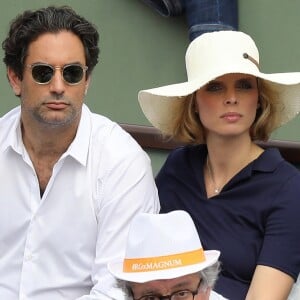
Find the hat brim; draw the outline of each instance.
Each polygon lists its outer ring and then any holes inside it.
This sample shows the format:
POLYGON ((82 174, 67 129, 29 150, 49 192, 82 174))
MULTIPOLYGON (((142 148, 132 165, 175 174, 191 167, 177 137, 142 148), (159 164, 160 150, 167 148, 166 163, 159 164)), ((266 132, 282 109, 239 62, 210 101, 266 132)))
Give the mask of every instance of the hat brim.
POLYGON ((167 132, 176 111, 180 105, 182 100, 196 91, 215 78, 231 73, 243 73, 255 76, 263 80, 270 89, 275 91, 284 105, 284 110, 282 113, 278 126, 280 126, 294 118, 300 112, 300 72, 267 74, 257 71, 250 72, 245 70, 231 68, 230 70, 222 70, 216 73, 208 74, 205 79, 203 78, 181 83, 173 84, 146 90, 141 90, 138 94, 139 103, 143 112, 152 125, 164 132, 167 132))
POLYGON ((151 281, 156 280, 177 278, 186 275, 195 273, 200 271, 216 263, 220 255, 220 251, 214 250, 208 250, 204 251, 206 259, 205 262, 182 267, 177 267, 175 268, 156 271, 133 272, 131 273, 127 272, 123 272, 123 259, 118 260, 108 263, 108 269, 112 275, 118 279, 131 282, 142 283, 151 281))

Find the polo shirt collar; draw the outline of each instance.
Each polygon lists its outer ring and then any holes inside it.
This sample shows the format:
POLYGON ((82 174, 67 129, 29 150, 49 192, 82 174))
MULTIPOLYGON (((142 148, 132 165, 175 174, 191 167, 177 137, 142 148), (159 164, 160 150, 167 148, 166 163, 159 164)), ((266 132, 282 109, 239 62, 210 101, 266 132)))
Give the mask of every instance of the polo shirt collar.
POLYGON ((273 172, 278 166, 284 160, 280 153, 278 149, 274 148, 268 148, 253 162, 252 169, 254 171, 269 172, 273 172))

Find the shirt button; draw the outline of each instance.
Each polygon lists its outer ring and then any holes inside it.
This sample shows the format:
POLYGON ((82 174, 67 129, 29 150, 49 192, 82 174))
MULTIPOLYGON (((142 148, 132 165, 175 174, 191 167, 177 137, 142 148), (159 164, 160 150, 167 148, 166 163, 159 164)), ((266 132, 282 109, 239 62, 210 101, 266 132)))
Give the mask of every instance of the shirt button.
POLYGON ((26 298, 26 297, 22 292, 20 295, 20 300, 25 300, 26 298))
POLYGON ((30 253, 29 253, 25 255, 25 260, 27 261, 31 261, 33 259, 33 255, 30 253))

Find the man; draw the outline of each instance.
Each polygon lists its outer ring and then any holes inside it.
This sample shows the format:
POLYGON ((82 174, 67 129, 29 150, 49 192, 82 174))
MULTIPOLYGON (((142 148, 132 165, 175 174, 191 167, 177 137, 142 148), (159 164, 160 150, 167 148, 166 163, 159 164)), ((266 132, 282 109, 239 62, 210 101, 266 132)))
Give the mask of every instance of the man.
POLYGON ((50 7, 33 11, 26 11, 12 21, 8 35, 2 45, 5 53, 4 62, 7 67, 7 76, 15 95, 19 97, 21 105, 13 109, 0 119, 0 175, 1 179, 0 200, 0 299, 10 300, 21 299, 39 300, 94 299, 123 299, 122 293, 115 286, 114 279, 106 269, 107 261, 123 254, 130 220, 137 212, 158 212, 159 204, 149 158, 133 139, 115 123, 102 116, 92 113, 83 102, 89 86, 92 72, 98 61, 98 33, 94 25, 75 13, 72 9, 65 7, 50 7))
POLYGON ((127 295, 127 299, 142 300, 208 300, 226 299, 220 295, 212 291, 212 289, 217 278, 219 270, 219 264, 218 259, 221 252, 214 250, 204 251, 195 226, 189 214, 184 211, 179 210, 164 214, 156 214, 142 213, 134 217, 130 226, 127 242, 125 258, 115 260, 108 263, 108 270, 119 280, 118 284, 124 290, 127 295))

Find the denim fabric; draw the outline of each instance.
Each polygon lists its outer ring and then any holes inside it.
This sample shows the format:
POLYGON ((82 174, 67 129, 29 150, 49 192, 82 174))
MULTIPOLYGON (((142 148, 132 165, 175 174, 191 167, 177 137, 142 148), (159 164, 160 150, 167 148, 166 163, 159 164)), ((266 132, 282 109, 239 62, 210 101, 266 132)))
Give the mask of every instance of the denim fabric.
POLYGON ((165 17, 182 15, 185 12, 189 30, 189 37, 190 41, 205 32, 208 32, 220 30, 237 30, 238 26, 238 0, 142 0, 148 5, 153 8, 159 13, 165 17))
POLYGON ((144 2, 152 8, 153 8, 160 14, 165 17, 176 16, 183 14, 185 1, 190 1, 188 0, 143 0, 143 2, 144 2))
POLYGON ((238 26, 238 7, 237 0, 186 0, 185 3, 186 11, 186 15, 189 28, 189 37, 191 41, 201 34, 205 32, 224 30, 237 30, 238 26))

